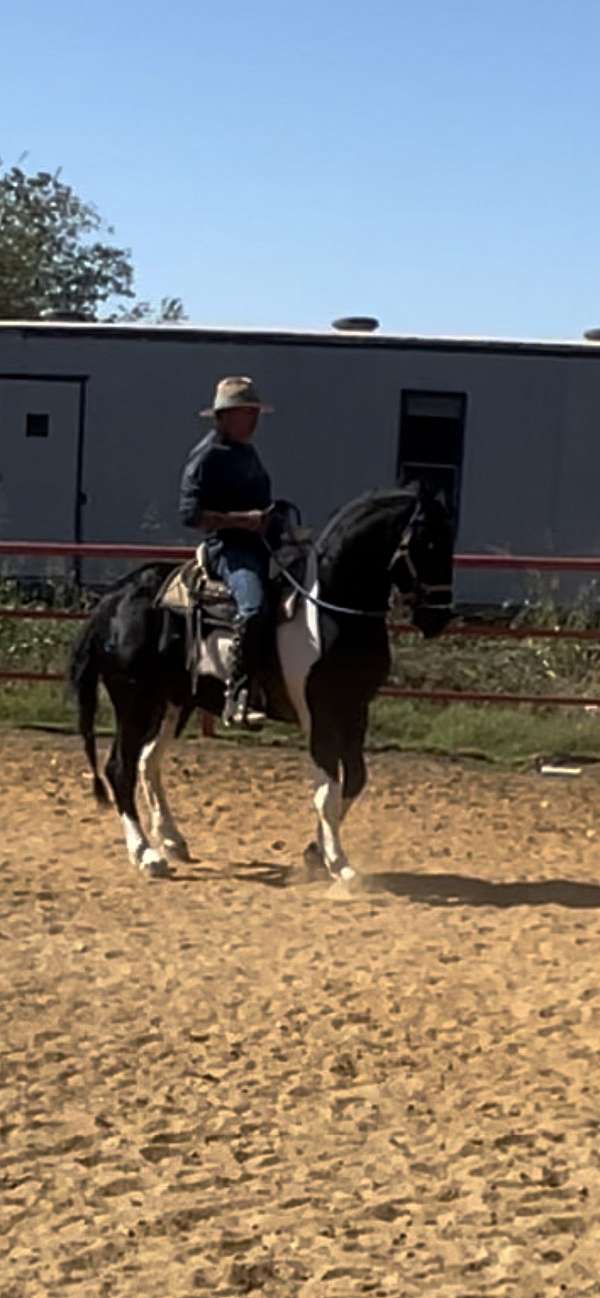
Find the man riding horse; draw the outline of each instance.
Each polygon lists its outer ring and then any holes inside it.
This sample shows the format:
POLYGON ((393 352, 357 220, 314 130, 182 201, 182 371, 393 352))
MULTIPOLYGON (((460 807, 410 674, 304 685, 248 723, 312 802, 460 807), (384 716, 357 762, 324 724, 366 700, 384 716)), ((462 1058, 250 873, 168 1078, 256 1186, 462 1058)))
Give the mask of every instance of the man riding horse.
MULTIPOLYGON (((297 599, 286 602, 284 615, 266 622, 274 638, 260 657, 257 673, 271 719, 297 722, 305 734, 315 773, 317 836, 308 846, 306 859, 325 868, 332 878, 348 880, 355 874, 341 841, 340 826, 366 783, 364 750, 370 704, 389 676, 390 652, 386 618, 393 589, 405 599, 413 627, 429 638, 441 633, 451 617, 453 528, 447 507, 416 483, 404 488, 386 488, 365 493, 335 511, 306 554, 305 573, 297 582, 288 565, 285 571, 297 599)), ((187 859, 187 846, 173 819, 161 780, 160 765, 167 743, 182 732, 196 706, 217 714, 223 705, 223 683, 230 677, 229 696, 244 706, 245 663, 235 676, 228 667, 229 630, 221 613, 200 615, 200 659, 190 664, 187 605, 164 616, 169 604, 160 605, 166 582, 181 571, 171 564, 146 564, 111 587, 99 601, 73 647, 69 675, 78 703, 79 728, 93 776, 93 791, 99 802, 107 802, 107 790, 98 768, 94 727, 100 682, 104 683, 115 713, 115 731, 105 771, 124 830, 129 858, 150 878, 169 873, 169 859, 187 859), (141 825, 135 801, 138 778, 147 797, 151 816, 150 839, 141 825)), ((253 448, 224 436, 218 425, 214 435, 192 453, 184 484, 189 494, 185 517, 206 525, 217 570, 231 578, 243 613, 240 649, 244 650, 244 622, 260 614, 264 601, 266 564, 258 545, 265 527, 270 493, 260 462, 252 468, 248 454, 239 460, 248 468, 241 482, 222 468, 253 448)), ((233 399, 253 397, 248 427, 254 427, 260 404, 246 380, 233 399)), ((277 501, 269 522, 269 537, 275 521, 289 533, 283 503, 277 501)), ((268 597, 274 611, 275 590, 268 597)))
POLYGON ((276 546, 278 526, 273 510, 270 479, 252 442, 261 413, 271 413, 273 409, 262 402, 252 380, 247 377, 230 376, 222 379, 217 385, 212 406, 199 414, 214 418, 214 427, 191 451, 183 471, 180 494, 180 517, 185 526, 202 530, 206 543, 211 576, 222 580, 232 595, 236 607, 230 669, 226 686, 223 720, 225 725, 255 728, 265 719, 263 711, 252 706, 252 683, 258 667, 265 619, 269 556, 263 537, 276 546))

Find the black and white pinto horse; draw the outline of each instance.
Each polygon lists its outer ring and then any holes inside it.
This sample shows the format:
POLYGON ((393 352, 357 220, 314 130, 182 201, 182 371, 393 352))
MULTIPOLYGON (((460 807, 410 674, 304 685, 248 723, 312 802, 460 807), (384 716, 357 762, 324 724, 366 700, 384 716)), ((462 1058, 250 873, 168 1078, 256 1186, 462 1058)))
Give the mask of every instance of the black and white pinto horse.
MULTIPOLYGON (((451 616, 453 532, 445 506, 417 486, 370 493, 350 502, 332 517, 305 558, 299 581, 279 576, 279 595, 295 590, 294 608, 284 617, 273 614, 261 681, 270 718, 298 722, 307 738, 316 778, 317 837, 305 851, 305 859, 325 867, 332 878, 348 880, 354 874, 340 840, 340 824, 367 781, 363 749, 370 703, 388 676, 390 660, 386 619, 392 588, 399 591, 410 607, 413 625, 428 638, 441 632, 451 616)), ((73 649, 69 678, 78 698, 80 732, 94 777, 94 794, 100 803, 108 802, 106 787, 98 772, 94 732, 98 682, 102 681, 111 699, 116 719, 116 733, 105 771, 123 826, 130 860, 151 877, 170 873, 169 860, 189 860, 187 845, 173 819, 161 780, 161 762, 170 739, 179 735, 195 707, 219 714, 222 707, 230 636, 222 626, 205 623, 200 675, 192 678, 186 664, 185 618, 157 607, 156 597, 174 565, 147 565, 118 583, 100 600, 73 649), (135 795, 138 774, 150 809, 150 834, 147 838, 138 819, 135 795)))

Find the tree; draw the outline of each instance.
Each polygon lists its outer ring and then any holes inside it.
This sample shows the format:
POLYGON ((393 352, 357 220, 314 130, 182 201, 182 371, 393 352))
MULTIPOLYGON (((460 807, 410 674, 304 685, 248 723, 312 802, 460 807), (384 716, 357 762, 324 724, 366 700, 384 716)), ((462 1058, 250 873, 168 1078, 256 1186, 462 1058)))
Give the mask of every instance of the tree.
POLYGON ((106 225, 94 206, 84 202, 55 174, 43 171, 28 175, 17 165, 0 173, 0 319, 47 319, 66 318, 90 321, 160 320, 174 322, 186 319, 183 306, 179 298, 164 298, 157 313, 148 302, 134 302, 134 274, 130 251, 102 240, 115 234, 113 228, 106 225))

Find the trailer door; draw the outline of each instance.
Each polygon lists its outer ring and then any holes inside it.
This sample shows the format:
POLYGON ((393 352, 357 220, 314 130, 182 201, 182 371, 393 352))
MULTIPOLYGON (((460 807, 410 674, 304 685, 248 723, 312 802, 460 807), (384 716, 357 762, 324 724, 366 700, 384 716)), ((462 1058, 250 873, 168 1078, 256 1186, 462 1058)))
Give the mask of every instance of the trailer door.
POLYGON ((20 376, 0 376, 0 539, 43 541, 70 541, 78 539, 81 504, 80 482, 83 427, 83 398, 85 381, 81 379, 51 379, 47 377, 24 377, 20 376))

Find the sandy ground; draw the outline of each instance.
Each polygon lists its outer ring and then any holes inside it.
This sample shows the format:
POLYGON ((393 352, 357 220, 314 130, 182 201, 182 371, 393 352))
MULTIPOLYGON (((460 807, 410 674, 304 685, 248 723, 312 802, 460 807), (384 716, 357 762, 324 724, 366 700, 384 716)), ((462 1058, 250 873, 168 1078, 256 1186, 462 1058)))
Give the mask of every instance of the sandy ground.
POLYGON ((195 857, 172 881, 145 882, 126 861, 115 813, 96 813, 79 748, 73 739, 3 734, 0 738, 1 874, 0 1297, 169 1298, 256 1293, 279 1298, 350 1298, 360 1294, 437 1298, 600 1294, 600 959, 600 775, 591 769, 575 782, 554 781, 389 754, 371 760, 371 784, 347 823, 345 843, 373 889, 341 902, 297 868, 313 825, 304 755, 283 750, 251 752, 215 742, 184 742, 168 765, 173 802, 195 857))

